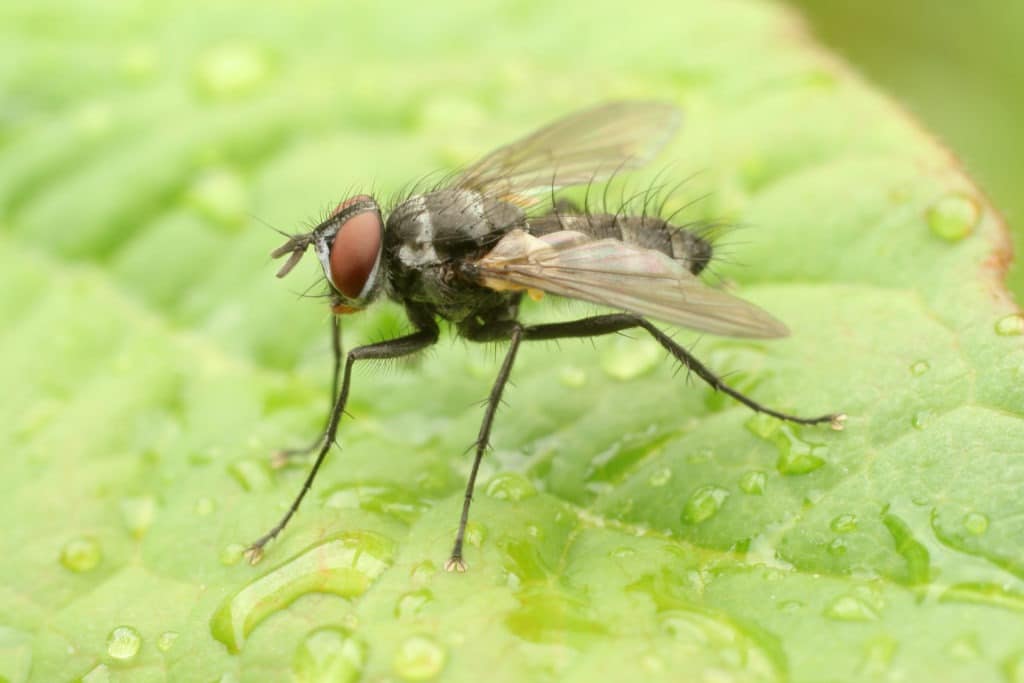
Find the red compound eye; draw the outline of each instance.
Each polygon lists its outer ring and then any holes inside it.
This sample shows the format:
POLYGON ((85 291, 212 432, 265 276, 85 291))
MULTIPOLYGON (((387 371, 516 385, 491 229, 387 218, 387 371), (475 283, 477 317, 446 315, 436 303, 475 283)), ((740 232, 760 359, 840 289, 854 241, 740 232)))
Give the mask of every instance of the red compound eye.
MULTIPOLYGON (((377 262, 381 248, 382 234, 383 227, 380 214, 374 210, 368 210, 357 214, 347 219, 336 234, 330 250, 330 266, 332 283, 337 290, 350 299, 359 299, 377 262)), ((336 214, 356 202, 370 199, 361 195, 345 201, 333 212, 336 214)))

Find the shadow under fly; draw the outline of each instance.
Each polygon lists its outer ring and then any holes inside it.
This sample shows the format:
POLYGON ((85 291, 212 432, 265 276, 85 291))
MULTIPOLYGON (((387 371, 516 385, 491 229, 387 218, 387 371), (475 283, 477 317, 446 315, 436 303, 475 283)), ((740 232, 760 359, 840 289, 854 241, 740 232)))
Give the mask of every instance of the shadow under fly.
POLYGON ((680 121, 679 109, 665 102, 610 102, 571 114, 493 152, 428 191, 409 195, 394 205, 385 219, 379 203, 370 195, 355 195, 340 204, 310 232, 292 236, 271 256, 288 258, 276 275, 284 277, 312 245, 327 281, 332 312, 339 315, 361 311, 382 295, 402 305, 414 330, 409 334, 351 349, 342 363, 338 324, 331 321, 335 366, 331 408, 322 436, 307 448, 281 452, 285 455, 318 450, 312 468, 284 517, 245 551, 253 564, 262 557, 264 546, 281 532, 295 514, 333 443, 349 396, 353 364, 368 359, 394 359, 416 353, 438 342, 438 318, 450 321, 461 336, 473 342, 507 342, 504 359, 487 398, 453 547, 445 569, 464 572, 463 543, 475 482, 501 398, 522 342, 600 336, 635 328, 643 330, 694 375, 753 410, 790 422, 842 429, 845 415, 837 413, 807 418, 776 411, 733 389, 647 318, 719 335, 753 338, 782 337, 789 332, 781 322, 753 304, 704 284, 698 276, 712 258, 712 246, 706 238, 657 216, 594 212, 557 199, 547 212, 530 210, 558 189, 606 180, 614 174, 645 165, 675 133, 680 121), (538 299, 545 293, 595 303, 619 311, 564 322, 530 325, 517 320, 522 294, 538 299))

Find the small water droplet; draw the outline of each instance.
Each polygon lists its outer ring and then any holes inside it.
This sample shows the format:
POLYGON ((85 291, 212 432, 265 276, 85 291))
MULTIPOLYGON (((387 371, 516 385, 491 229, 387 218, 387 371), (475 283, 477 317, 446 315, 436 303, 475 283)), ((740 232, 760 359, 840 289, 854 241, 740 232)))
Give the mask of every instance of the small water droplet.
POLYGON ((931 366, 927 361, 923 360, 919 360, 914 363, 910 366, 910 371, 912 375, 916 376, 920 376, 928 372, 931 366))
POLYGON ((667 467, 662 467, 655 470, 648 478, 648 484, 653 487, 663 487, 672 479, 672 470, 667 467))
POLYGON ((618 559, 626 559, 635 556, 636 552, 633 548, 626 546, 614 548, 609 554, 612 557, 618 559))
POLYGON ((481 547, 487 535, 487 529, 482 523, 472 521, 468 523, 466 528, 465 541, 470 545, 477 548, 481 547))
POLYGON ((425 606, 433 600, 433 594, 428 588, 422 588, 417 590, 405 593, 399 597, 395 607, 395 616, 400 618, 412 616, 419 613, 425 606))
POLYGON ((837 533, 848 533, 854 531, 857 527, 857 516, 851 513, 843 513, 832 519, 830 523, 830 528, 837 533))
POLYGON ((244 554, 246 546, 237 543, 233 543, 224 547, 220 554, 220 562, 226 566, 232 566, 236 564, 240 561, 244 554))
POLYGON ((410 573, 410 576, 415 583, 424 583, 437 573, 437 568, 433 562, 429 560, 424 560, 414 565, 410 573))
POLYGON ((119 626, 111 631, 107 640, 107 651, 110 656, 119 660, 130 660, 137 654, 141 646, 142 639, 137 630, 129 626, 119 626))
POLYGON ((955 242, 963 239, 973 232, 981 217, 981 207, 975 199, 965 194, 955 193, 944 197, 930 207, 926 212, 926 219, 932 233, 946 241, 955 242))
POLYGON ((917 430, 923 430, 927 425, 930 419, 930 413, 927 411, 921 411, 914 414, 911 419, 911 426, 917 430))
POLYGON ((215 508, 215 504, 213 500, 207 497, 202 497, 196 501, 194 509, 195 514, 202 516, 207 516, 213 512, 215 508))
POLYGON ((729 490, 713 485, 705 485, 694 491, 684 508, 682 516, 682 521, 693 524, 701 523, 714 516, 722 507, 729 495, 729 490))
POLYGON ((158 649, 164 652, 168 651, 180 635, 174 631, 166 631, 161 633, 156 642, 158 649))
POLYGON ((426 636, 414 636, 405 640, 399 647, 393 663, 394 670, 402 679, 410 681, 422 681, 429 680, 437 676, 444 667, 447 657, 445 649, 433 639, 426 636))
POLYGON ((269 463, 259 460, 243 459, 230 464, 228 470, 231 475, 247 492, 258 492, 268 490, 273 484, 273 479, 269 463))
POLYGON ((587 378, 586 372, 581 368, 574 366, 566 366, 561 369, 559 373, 559 380, 564 386, 572 388, 581 388, 586 384, 587 378))
POLYGON ((60 562, 66 568, 75 572, 83 572, 88 571, 96 567, 100 561, 102 556, 99 544, 92 539, 83 537, 71 540, 63 548, 60 555, 60 562))
POLYGON ((825 616, 832 619, 844 621, 872 621, 878 619, 878 614, 875 609, 859 598, 847 595, 838 597, 827 606, 824 612, 825 616))
POLYGON ((995 329, 996 333, 1002 336, 1016 336, 1024 334, 1024 317, 1020 314, 1011 314, 1000 319, 995 325, 995 329))
POLYGON ((762 495, 766 487, 766 473, 758 470, 752 470, 744 473, 741 477, 738 484, 740 489, 745 493, 749 495, 762 495))
POLYGON ((109 683, 111 679, 109 667, 104 664, 99 664, 91 670, 80 679, 80 683, 109 683))
POLYGON ((609 341, 607 347, 602 349, 599 362, 603 370, 615 380, 626 381, 634 379, 650 372, 661 361, 662 349, 655 341, 647 339, 631 339, 617 335, 615 339, 609 341))
POLYGON ((848 548, 845 540, 841 538, 835 538, 828 544, 827 548, 829 553, 835 556, 841 556, 846 554, 848 548))
POLYGON ((787 600, 782 602, 778 606, 779 610, 786 613, 794 613, 800 611, 805 606, 803 602, 796 600, 787 600))
POLYGON ((248 217, 248 210, 250 202, 248 190, 244 179, 235 171, 223 167, 204 170, 188 190, 185 196, 187 203, 201 215, 217 226, 234 231, 244 224, 248 217))
POLYGON ((135 538, 141 538, 149 528, 155 516, 156 508, 156 500, 150 496, 124 498, 120 505, 122 519, 125 525, 135 538))
POLYGON ((987 531, 989 523, 988 517, 983 514, 975 512, 970 512, 964 518, 963 523, 968 532, 975 535, 982 535, 987 531))
POLYGON ((492 478, 488 483, 486 489, 487 495, 498 500, 504 500, 516 502, 536 496, 536 488, 525 475, 517 472, 503 472, 492 478))
POLYGON ((361 640, 357 639, 349 629, 338 627, 326 627, 314 630, 306 636, 297 648, 293 660, 293 670, 294 680, 298 683, 352 683, 360 678, 366 663, 368 647, 361 640))
POLYGON ((251 45, 243 44, 225 44, 207 51, 200 57, 195 70, 196 85, 202 93, 214 98, 232 98, 246 95, 256 90, 268 80, 272 71, 271 61, 264 51, 251 45))

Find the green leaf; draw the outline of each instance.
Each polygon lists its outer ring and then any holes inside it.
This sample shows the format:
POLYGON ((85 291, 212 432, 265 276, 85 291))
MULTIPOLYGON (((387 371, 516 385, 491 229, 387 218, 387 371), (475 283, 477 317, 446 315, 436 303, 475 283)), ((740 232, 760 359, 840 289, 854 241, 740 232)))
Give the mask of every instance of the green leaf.
MULTIPOLYGON (((643 0, 639 4, 529 2, 308 4, 3 5, 5 111, 0 119, 0 416, 0 489, 6 513, 0 552, 0 681, 527 680, 1020 680, 1024 675, 1024 459, 1022 318, 1002 288, 1006 229, 954 159, 900 111, 810 44, 794 18, 769 3, 643 0), (761 417, 675 372, 652 341, 638 336, 523 347, 481 473, 468 536, 466 575, 444 573, 482 410, 502 354, 445 337, 435 351, 412 363, 358 369, 340 439, 297 517, 256 567, 240 560, 243 547, 275 523, 302 483, 306 467, 271 468, 272 450, 305 443, 321 428, 329 382, 327 313, 319 302, 295 298, 318 275, 311 261, 280 282, 267 255, 280 239, 263 222, 291 231, 361 186, 387 194, 436 169, 449 169, 583 104, 613 98, 654 96, 676 101, 686 112, 685 129, 664 155, 661 182, 690 178, 667 199, 683 220, 722 219, 742 227, 722 236, 713 273, 790 325, 790 339, 758 342, 679 336, 708 365, 762 403, 802 415, 847 411, 847 431, 794 427, 761 417)), ((348 347, 405 329, 400 310, 386 304, 344 322, 348 347)), ((587 306, 529 306, 528 319, 568 319, 587 306)), ((629 181, 634 192, 656 181, 654 168, 629 181)))

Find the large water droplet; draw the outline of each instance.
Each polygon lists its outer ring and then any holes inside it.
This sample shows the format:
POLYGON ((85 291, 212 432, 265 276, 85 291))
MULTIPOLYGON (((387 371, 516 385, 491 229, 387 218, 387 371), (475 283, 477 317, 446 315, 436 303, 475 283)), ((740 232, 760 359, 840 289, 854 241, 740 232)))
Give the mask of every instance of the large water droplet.
POLYGON ((210 49, 200 57, 195 70, 196 85, 203 94, 219 99, 243 96, 256 90, 269 79, 272 69, 270 59, 264 51, 254 46, 243 44, 227 44, 210 49))
POLYGON ((163 652, 167 652, 173 645, 179 636, 178 632, 172 631, 166 631, 160 634, 156 642, 158 649, 163 652))
POLYGON ((909 525, 899 517, 893 514, 885 514, 882 519, 883 523, 892 537, 897 551, 906 562, 907 580, 912 584, 923 584, 930 580, 930 555, 926 547, 915 538, 909 525))
POLYGON ((741 477, 738 484, 740 489, 745 493, 749 495, 762 495, 766 487, 766 473, 758 470, 752 470, 744 473, 741 477))
POLYGON ((413 681, 426 681, 434 678, 442 671, 447 657, 445 649, 432 638, 425 636, 414 636, 405 640, 399 647, 394 659, 393 666, 395 673, 404 680, 413 681))
POLYGON ((505 472, 497 475, 490 480, 486 487, 486 495, 496 499, 516 502, 536 496, 536 489, 530 480, 523 474, 516 472, 505 472))
POLYGON ((419 613, 425 606, 433 600, 433 594, 428 588, 422 588, 417 590, 408 592, 399 597, 395 607, 395 616, 400 618, 412 616, 419 613))
POLYGON ((599 362, 603 370, 611 377, 616 380, 625 381, 637 378, 651 371, 661 361, 663 353, 661 347, 651 339, 631 339, 624 337, 618 336, 614 339, 609 341, 607 346, 602 349, 599 362))
POLYGON ((832 619, 846 621, 872 621, 878 619, 878 614, 873 607, 858 597, 846 595, 838 597, 827 606, 824 612, 825 616, 832 619))
POLYGON ((409 489, 385 483, 379 484, 359 484, 345 483, 327 490, 323 498, 325 507, 339 509, 360 509, 379 514, 388 515, 408 524, 416 520, 429 504, 426 499, 409 489))
POLYGON ((107 651, 110 656, 119 660, 129 660, 135 657, 141 647, 142 639, 138 631, 132 627, 128 626, 119 626, 111 631, 107 640, 107 651))
POLYGON ((930 369, 930 365, 927 361, 923 360, 919 360, 914 363, 910 366, 910 371, 912 375, 916 376, 920 376, 926 373, 930 369))
POLYGON ((141 538, 149 528, 155 516, 156 510, 156 500, 150 496, 124 498, 120 504, 122 519, 126 527, 135 538, 141 538))
POLYGON ((932 233, 945 240, 952 242, 961 240, 973 232, 981 216, 981 209, 978 203, 974 198, 964 194, 954 193, 944 197, 930 207, 926 213, 926 219, 932 233))
POLYGON ((293 662, 293 676, 296 683, 351 683, 359 679, 366 664, 368 647, 363 642, 355 637, 350 630, 339 627, 325 627, 313 631, 306 636, 296 650, 293 662))
POLYGON ((102 556, 99 544, 92 539, 83 537, 71 540, 63 547, 60 557, 61 564, 66 568, 75 572, 83 572, 88 571, 96 567, 100 561, 102 556))
POLYGON ((974 535, 982 535, 987 531, 989 523, 988 516, 977 512, 970 512, 964 518, 964 526, 967 531, 974 535))
POLYGON ((795 426, 762 414, 757 414, 748 419, 745 424, 746 428, 755 435, 774 444, 778 450, 779 456, 776 465, 777 469, 781 474, 794 476, 807 474, 825 465, 828 448, 826 444, 812 443, 803 439, 799 431, 795 426))
POLYGON ((257 492, 268 490, 274 484, 269 464, 261 460, 243 459, 232 463, 227 470, 246 491, 257 492))
POLYGON ((837 533, 848 533, 854 531, 857 527, 857 516, 851 513, 843 513, 832 519, 830 523, 830 528, 837 533))
POLYGON ((220 562, 226 566, 232 566, 236 564, 240 561, 244 554, 246 547, 237 543, 227 545, 223 548, 220 554, 220 562))
POLYGON ((1024 334, 1024 317, 1020 314, 1012 314, 1002 318, 996 322, 995 327, 996 333, 1002 336, 1015 336, 1024 334))
POLYGON ((682 521, 693 524, 701 523, 714 516, 721 508, 729 495, 729 490, 713 485, 705 485, 694 491, 684 508, 682 516, 682 521))
POLYGON ((377 533, 360 531, 345 533, 311 547, 226 598, 210 620, 211 634, 233 653, 239 652, 247 636, 256 625, 273 613, 285 607, 302 595, 313 592, 328 593, 350 598, 362 595, 379 575, 391 564, 394 550, 393 542, 377 533))

